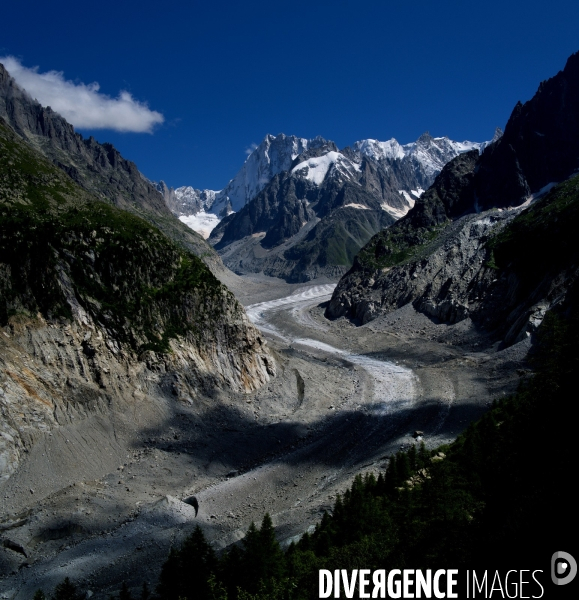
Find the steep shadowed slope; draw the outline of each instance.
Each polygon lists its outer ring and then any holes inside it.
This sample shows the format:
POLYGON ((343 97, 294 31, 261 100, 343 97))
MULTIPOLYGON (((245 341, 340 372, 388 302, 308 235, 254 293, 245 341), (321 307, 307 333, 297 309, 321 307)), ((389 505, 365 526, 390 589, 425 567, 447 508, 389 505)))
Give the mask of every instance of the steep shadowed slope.
POLYGON ((139 217, 97 199, 25 142, 0 119, 0 327, 2 331, 0 355, 0 464, 3 477, 8 477, 42 432, 67 422, 85 419, 96 411, 107 414, 122 407, 138 390, 141 398, 189 402, 201 394, 210 395, 220 389, 251 390, 261 386, 275 371, 274 364, 258 331, 249 322, 242 307, 199 258, 167 238, 161 231, 139 217))
POLYGON ((224 269, 220 259, 201 237, 175 218, 166 205, 162 195, 139 171, 135 164, 123 158, 113 145, 106 143, 100 144, 92 137, 85 139, 63 118, 48 107, 44 107, 30 97, 25 90, 19 87, 4 67, 0 63, 0 115, 13 130, 70 176, 72 180, 95 196, 140 216, 157 226, 170 237, 199 256, 217 273, 224 269))
POLYGON ((502 137, 486 148, 479 158, 476 152, 463 154, 449 163, 408 214, 389 229, 378 234, 360 251, 351 270, 339 282, 326 313, 331 318, 346 316, 366 322, 411 302, 415 308, 438 320, 455 322, 469 317, 510 344, 534 332, 548 310, 559 303, 576 277, 577 256, 571 241, 577 228, 576 209, 578 198, 576 177, 545 194, 554 183, 569 178, 579 167, 579 53, 570 57, 564 70, 540 86, 532 100, 515 108, 502 137), (530 208, 506 208, 519 205, 526 200, 535 202, 530 208))

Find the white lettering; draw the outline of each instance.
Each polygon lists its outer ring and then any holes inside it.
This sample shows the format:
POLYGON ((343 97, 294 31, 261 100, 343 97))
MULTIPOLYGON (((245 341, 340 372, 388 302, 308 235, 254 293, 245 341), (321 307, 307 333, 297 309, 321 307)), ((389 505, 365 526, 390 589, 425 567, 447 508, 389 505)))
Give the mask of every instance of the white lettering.
POLYGON ((398 569, 393 569, 388 573, 387 586, 388 594, 390 598, 396 599, 401 598, 401 584, 399 579, 394 580, 394 577, 399 576, 402 572, 398 569))
POLYGON ((476 575, 476 571, 473 570, 473 599, 476 595, 476 591, 483 592, 484 590, 484 597, 487 598, 487 573, 488 572, 484 571, 484 576, 480 582, 480 586, 476 575))
POLYGON ((458 574, 458 569, 448 569, 447 572, 447 593, 446 597, 453 599, 459 598, 457 594, 453 592, 453 587, 457 585, 457 579, 452 576, 458 574))
POLYGON ((370 593, 366 592, 366 588, 370 583, 368 577, 371 572, 369 569, 361 569, 359 573, 359 598, 370 598, 370 593))
POLYGON ((415 598, 414 594, 408 588, 413 585, 414 581, 412 577, 415 571, 411 569, 405 569, 403 572, 403 598, 415 598))
POLYGON ((334 598, 340 598, 340 571, 335 569, 334 574, 334 598))
POLYGON ((423 592, 425 598, 431 598, 432 594, 432 572, 429 568, 426 572, 426 578, 423 574, 421 570, 416 570, 416 598, 421 598, 423 592))
POLYGON ((372 594, 372 598, 386 598, 386 574, 384 569, 380 570, 374 571, 373 576, 374 589, 372 594))
POLYGON ((331 594, 332 590, 332 575, 330 571, 323 569, 319 571, 319 598, 329 598, 331 594))
POLYGON ((540 570, 535 570, 534 572, 533 570, 532 576, 535 581, 541 588, 541 595, 539 596, 532 596, 532 598, 542 598, 544 594, 544 589, 540 582, 536 579, 535 574, 536 573, 541 573, 544 571, 540 570))
POLYGON ((524 596, 523 593, 523 585, 526 584, 530 583, 529 581, 523 580, 523 573, 528 572, 530 571, 528 570, 521 570, 520 573, 520 577, 519 581, 520 585, 520 596, 518 596, 522 599, 527 598, 531 598, 528 596, 524 596))
POLYGON ((501 581, 500 576, 498 571, 495 571, 495 575, 493 579, 492 586, 490 592, 489 598, 492 598, 494 590, 495 591, 500 591, 501 593, 501 598, 504 598, 504 595, 501 581), (498 583, 498 587, 494 586, 498 583))
POLYGON ((435 572, 433 583, 434 585, 434 594, 436 598, 445 598, 445 593, 440 591, 439 584, 439 578, 445 574, 445 570, 441 569, 435 572))
POLYGON ((507 596, 507 598, 516 598, 518 594, 518 579, 514 582, 509 582, 509 577, 510 573, 518 573, 518 571, 514 570, 509 570, 506 575, 505 580, 505 592, 507 596), (509 583, 510 583, 515 586, 514 587, 514 595, 510 595, 509 592, 509 583))
POLYGON ((356 569, 352 571, 352 575, 350 581, 348 581, 348 572, 346 569, 342 569, 341 574, 342 572, 342 580, 345 594, 347 598, 353 598, 355 590, 355 586, 358 573, 358 570, 356 569))

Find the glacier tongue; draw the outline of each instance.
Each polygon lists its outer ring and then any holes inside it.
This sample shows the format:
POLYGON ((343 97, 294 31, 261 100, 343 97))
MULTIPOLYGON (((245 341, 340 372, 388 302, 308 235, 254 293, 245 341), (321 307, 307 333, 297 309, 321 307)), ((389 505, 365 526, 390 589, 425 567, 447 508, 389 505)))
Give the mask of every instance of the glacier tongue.
POLYGON ((208 238, 211 232, 220 221, 219 217, 211 213, 208 213, 204 211, 188 216, 184 215, 178 218, 189 227, 201 235, 206 239, 208 238))

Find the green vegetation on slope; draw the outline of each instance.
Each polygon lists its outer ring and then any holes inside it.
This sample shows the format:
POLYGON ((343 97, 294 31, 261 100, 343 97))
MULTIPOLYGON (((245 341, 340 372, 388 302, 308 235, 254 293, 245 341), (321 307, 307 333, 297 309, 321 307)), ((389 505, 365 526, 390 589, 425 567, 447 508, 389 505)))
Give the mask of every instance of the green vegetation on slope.
POLYGON ((198 258, 170 241, 157 229, 138 217, 95 199, 0 123, 0 316, 0 323, 5 324, 12 315, 41 313, 46 319, 71 318, 74 305, 78 304, 120 340, 139 352, 146 350, 167 351, 169 338, 188 333, 201 336, 206 322, 213 319, 222 309, 224 288, 198 258))
POLYGON ((430 243, 434 241, 445 228, 446 224, 421 228, 416 230, 406 226, 394 226, 375 235, 360 251, 356 258, 356 264, 364 269, 375 270, 401 265, 414 259, 420 251, 425 249, 430 243))
POLYGON ((522 283, 521 295, 525 295, 534 289, 541 279, 555 275, 570 266, 576 265, 579 257, 579 247, 575 238, 579 229, 579 176, 576 176, 556 186, 543 198, 525 210, 487 244, 491 258, 491 266, 500 269, 508 269, 514 271, 519 277, 522 283))
POLYGON ((298 260, 298 266, 293 270, 298 273, 314 265, 327 266, 350 266, 357 252, 372 236, 376 231, 388 225, 393 220, 385 211, 361 210, 352 208, 342 207, 338 216, 338 211, 316 225, 304 240, 285 252, 284 256, 289 260, 298 260))

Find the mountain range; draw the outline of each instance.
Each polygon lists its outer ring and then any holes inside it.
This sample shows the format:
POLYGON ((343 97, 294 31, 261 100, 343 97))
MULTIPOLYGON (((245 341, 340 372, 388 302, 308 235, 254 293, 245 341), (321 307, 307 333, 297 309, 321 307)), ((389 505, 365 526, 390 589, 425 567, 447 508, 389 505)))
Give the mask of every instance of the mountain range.
MULTIPOLYGON (((385 142, 369 139, 360 141, 340 151, 334 142, 318 137, 311 140, 286 135, 268 136, 254 149, 237 175, 220 191, 200 190, 190 187, 170 189, 162 182, 157 185, 171 211, 183 221, 207 235, 228 267, 239 274, 259 272, 293 281, 305 281, 322 276, 337 278, 348 269, 356 253, 372 236, 406 214, 447 162, 459 154, 473 150, 482 151, 489 143, 456 142, 444 137, 434 138, 425 132, 416 142, 401 145, 394 139, 385 142)), ((495 140, 503 133, 497 129, 495 140)))

